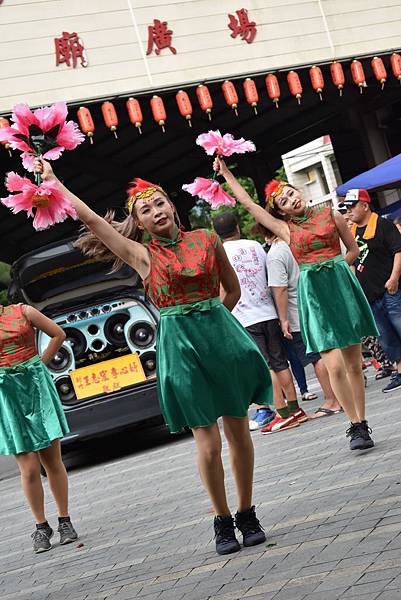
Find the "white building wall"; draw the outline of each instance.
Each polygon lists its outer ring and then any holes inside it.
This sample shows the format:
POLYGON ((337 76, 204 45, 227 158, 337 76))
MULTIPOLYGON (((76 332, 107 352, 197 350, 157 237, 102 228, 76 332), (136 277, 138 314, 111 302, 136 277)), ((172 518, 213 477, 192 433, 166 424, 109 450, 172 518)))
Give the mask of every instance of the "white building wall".
POLYGON ((385 6, 374 0, 249 0, 245 4, 228 0, 139 0, 5 0, 0 6, 0 112, 8 112, 15 103, 24 101, 33 106, 60 100, 75 101, 98 96, 131 93, 234 75, 273 70, 303 64, 389 50, 400 45, 401 17, 401 0, 386 0, 385 6), (88 54, 89 67, 74 69, 55 65, 54 38, 61 36, 62 31, 76 31, 82 39, 88 54), (148 26, 155 18, 166 21, 173 32, 173 45, 178 50, 175 56, 166 48, 160 56, 145 57, 148 26), (250 19, 257 23, 257 33, 254 43, 248 44, 239 38, 231 39, 227 15, 243 7, 248 9, 250 19), (323 18, 327 18, 328 32, 323 18))
POLYGON ((335 205, 337 204, 336 188, 342 183, 335 162, 335 157, 333 147, 327 135, 319 138, 292 151, 282 156, 284 167, 289 183, 303 190, 304 196, 308 204, 313 205, 323 202, 330 201, 335 205))

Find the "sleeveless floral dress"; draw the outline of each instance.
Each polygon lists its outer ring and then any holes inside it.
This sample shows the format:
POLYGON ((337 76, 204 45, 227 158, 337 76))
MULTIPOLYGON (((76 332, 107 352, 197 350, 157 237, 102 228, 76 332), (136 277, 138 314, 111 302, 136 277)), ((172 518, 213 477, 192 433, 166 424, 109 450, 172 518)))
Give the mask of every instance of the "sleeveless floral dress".
POLYGON ((20 304, 4 307, 0 306, 0 454, 13 455, 24 452, 36 451, 50 446, 53 440, 64 436, 69 430, 60 400, 49 371, 37 354, 34 329, 26 316, 26 306, 20 304))
POLYGON ((302 335, 308 352, 320 352, 336 348, 344 348, 360 343, 363 336, 378 335, 373 315, 365 295, 356 277, 341 255, 339 234, 334 219, 332 207, 307 208, 304 216, 289 221, 290 237, 290 248, 300 268, 300 275, 298 285, 298 305, 302 335))
POLYGON ((216 251, 218 239, 215 233, 200 229, 189 232, 177 231, 176 239, 153 238, 148 247, 151 265, 150 275, 144 281, 146 292, 160 311, 157 345, 157 379, 159 399, 164 417, 172 433, 179 433, 186 427, 194 428, 212 425, 221 416, 246 417, 250 403, 265 404, 272 403, 272 390, 270 374, 266 362, 250 335, 221 303, 219 297, 220 277, 216 251))

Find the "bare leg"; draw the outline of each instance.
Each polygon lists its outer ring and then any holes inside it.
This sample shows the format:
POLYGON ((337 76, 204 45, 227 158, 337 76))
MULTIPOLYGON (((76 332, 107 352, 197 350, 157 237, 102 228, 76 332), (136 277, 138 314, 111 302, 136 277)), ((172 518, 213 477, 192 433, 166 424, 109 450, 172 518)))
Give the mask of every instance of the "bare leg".
POLYGON ((279 371, 275 373, 279 381, 281 387, 284 392, 287 401, 296 401, 297 399, 296 391, 294 385, 293 378, 290 369, 286 367, 286 369, 279 371))
POLYGON ((365 420, 365 388, 362 367, 360 358, 361 356, 361 345, 357 344, 344 349, 342 349, 348 379, 353 392, 355 407, 359 421, 365 420))
MULTIPOLYGON (((322 353, 322 358, 329 374, 330 382, 337 399, 347 415, 350 421, 354 423, 359 422, 359 415, 355 403, 353 391, 348 378, 342 350, 334 349, 322 353)), ((358 356, 359 363, 360 365, 360 356, 358 356)))
MULTIPOLYGON (((197 448, 198 458, 198 466, 202 482, 208 493, 216 515, 219 516, 226 516, 230 515, 230 511, 227 502, 224 480, 224 471, 221 456, 222 446, 220 432, 217 423, 207 427, 200 427, 192 429, 197 448)), ((248 419, 246 418, 246 423, 248 428, 248 419)))
POLYGON ((248 509, 252 506, 253 473, 254 469, 254 449, 249 430, 247 418, 239 418, 223 416, 224 432, 229 446, 231 466, 236 485, 238 502, 238 512, 242 512, 248 509))
MULTIPOLYGON (((326 368, 322 359, 313 364, 316 375, 322 389, 325 400, 323 405, 322 403, 322 408, 323 408, 335 411, 340 410, 341 407, 336 398, 333 390, 330 383, 329 374, 326 368)), ((320 416, 324 416, 324 413, 315 413, 314 419, 315 418, 320 416)))
POLYGON ((16 455, 16 460, 20 471, 22 488, 35 519, 36 523, 44 523, 46 520, 44 509, 44 494, 40 472, 40 460, 37 452, 29 452, 27 453, 21 453, 16 455))
POLYGON ((286 407, 286 403, 282 392, 282 388, 279 380, 276 373, 274 371, 270 371, 272 380, 273 389, 274 407, 277 409, 281 409, 286 407))
POLYGON ((60 440, 56 439, 52 443, 50 447, 39 451, 40 460, 47 473, 50 488, 58 508, 58 515, 61 517, 69 516, 68 509, 68 479, 67 474, 61 455, 60 440))

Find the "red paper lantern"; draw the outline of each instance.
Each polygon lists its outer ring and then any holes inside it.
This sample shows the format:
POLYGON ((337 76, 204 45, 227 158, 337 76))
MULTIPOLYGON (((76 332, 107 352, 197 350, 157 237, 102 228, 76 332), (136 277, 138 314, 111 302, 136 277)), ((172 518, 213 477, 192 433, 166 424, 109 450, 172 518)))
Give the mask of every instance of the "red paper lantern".
POLYGON ((226 103, 232 108, 238 117, 238 102, 239 102, 237 93, 234 85, 231 81, 227 80, 222 84, 222 89, 226 103))
POLYGON ((340 96, 342 96, 342 91, 344 87, 345 81, 345 77, 342 65, 338 61, 334 61, 330 66, 332 80, 334 84, 340 92, 340 96))
POLYGON ((141 135, 142 133, 142 128, 143 117, 140 105, 138 100, 134 98, 130 97, 126 102, 126 106, 129 118, 131 123, 135 125, 138 130, 141 135))
POLYGON ((281 93, 280 88, 277 77, 273 74, 268 74, 265 79, 265 82, 269 98, 274 102, 277 109, 281 93))
POLYGON ((371 61, 371 63, 372 69, 376 78, 379 82, 381 85, 382 91, 387 78, 387 72, 382 59, 379 57, 374 57, 371 61))
POLYGON ((102 109, 101 107, 103 117, 106 125, 114 135, 117 139, 117 134, 118 118, 114 106, 110 101, 107 101, 102 104, 102 109))
POLYGON ((364 70, 361 62, 357 60, 353 60, 351 64, 351 72, 354 83, 359 86, 360 92, 361 94, 363 90, 364 89, 361 88, 366 87, 366 80, 364 70))
POLYGON ((83 133, 86 134, 89 139, 91 144, 93 144, 93 138, 95 127, 90 111, 88 108, 81 106, 77 112, 78 119, 79 121, 80 127, 83 133))
MULTIPOLYGON (((5 128, 10 127, 10 124, 8 120, 4 117, 0 117, 0 128, 5 128)), ((10 143, 6 141, 2 141, 4 142, 1 142, 4 147, 8 152, 10 156, 12 156, 10 143)))
POLYGON ((247 78, 243 83, 244 91, 247 103, 254 109, 255 114, 257 114, 257 105, 259 101, 259 97, 257 89, 255 82, 251 78, 247 78))
POLYGON ((156 95, 154 95, 150 101, 151 108, 153 116, 155 120, 161 128, 163 132, 165 132, 165 124, 167 119, 166 112, 162 98, 156 95))
POLYGON ((312 86, 315 91, 319 96, 319 97, 322 102, 322 92, 325 84, 322 72, 320 67, 314 65, 309 69, 309 74, 312 86))
POLYGON ((188 121, 188 126, 192 127, 191 119, 193 111, 191 102, 187 92, 180 89, 176 95, 176 101, 181 115, 188 121))
POLYGON ((287 80, 291 94, 297 99, 299 105, 301 103, 301 99, 303 90, 298 74, 294 71, 290 71, 287 75, 287 80))
POLYGON ((401 85, 401 55, 397 53, 393 53, 390 58, 391 68, 392 66, 392 71, 395 77, 399 80, 399 81, 401 85))
POLYGON ((209 120, 211 120, 211 114, 213 106, 213 101, 210 94, 208 87, 206 85, 200 84, 196 90, 196 94, 201 108, 208 116, 209 120))

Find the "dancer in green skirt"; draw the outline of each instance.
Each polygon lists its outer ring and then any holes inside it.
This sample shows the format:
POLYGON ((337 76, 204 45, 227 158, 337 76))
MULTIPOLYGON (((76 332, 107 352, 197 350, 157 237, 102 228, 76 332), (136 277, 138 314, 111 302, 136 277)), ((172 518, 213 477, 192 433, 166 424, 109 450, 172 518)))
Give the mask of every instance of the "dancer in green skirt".
POLYGON ((90 233, 83 234, 77 244, 85 253, 101 260, 114 260, 116 268, 124 262, 134 268, 143 280, 146 291, 160 311, 157 344, 157 382, 162 413, 172 433, 179 433, 186 427, 192 428, 198 452, 198 463, 202 481, 208 492, 215 512, 216 551, 221 555, 240 550, 234 531, 234 522, 227 503, 221 454, 221 439, 217 419, 222 416, 225 436, 228 442, 232 467, 237 489, 238 503, 235 524, 242 533, 244 546, 250 546, 264 542, 266 538, 257 518, 252 500, 254 453, 248 426, 247 410, 250 404, 270 404, 272 400, 271 378, 266 363, 252 338, 230 313, 240 297, 239 283, 216 234, 202 229, 190 232, 181 232, 175 208, 160 186, 136 179, 128 191, 127 218, 121 223, 114 222, 111 212, 105 219, 99 216, 60 183, 47 162, 36 160, 35 167, 44 180, 54 179, 70 201, 90 233), (145 230, 152 238, 146 246, 141 243, 145 230))
MULTIPOLYGON (((301 331, 308 353, 320 352, 329 374, 331 385, 337 398, 351 422, 347 434, 350 439, 351 450, 372 448, 374 443, 370 436, 371 431, 365 418, 365 392, 361 361, 361 340, 362 336, 377 335, 377 328, 367 300, 349 265, 353 264, 359 253, 357 245, 341 214, 330 207, 307 208, 301 192, 286 182, 274 180, 266 186, 267 210, 256 204, 235 178, 222 159, 216 157, 213 168, 224 177, 238 200, 257 221, 289 245, 300 268, 298 295, 301 331), (344 259, 341 254, 340 238, 348 250, 344 259)), ((283 326, 283 336, 288 336, 290 332, 283 326)))
POLYGON ((45 516, 44 507, 44 495, 40 472, 41 464, 46 471, 50 487, 58 508, 60 543, 64 544, 77 540, 77 534, 71 523, 68 510, 68 482, 66 470, 61 458, 60 440, 69 430, 62 406, 50 373, 45 365, 54 357, 65 338, 63 330, 51 320, 32 307, 21 304, 6 306, 0 305, 0 455, 15 455, 21 475, 22 487, 36 521, 36 529, 32 535, 34 551, 38 553, 50 550, 53 531, 45 516), (36 330, 41 330, 51 338, 49 344, 40 359, 37 353, 36 342, 36 330))

